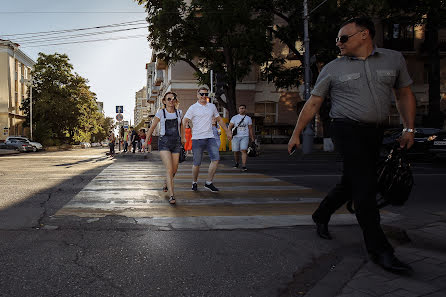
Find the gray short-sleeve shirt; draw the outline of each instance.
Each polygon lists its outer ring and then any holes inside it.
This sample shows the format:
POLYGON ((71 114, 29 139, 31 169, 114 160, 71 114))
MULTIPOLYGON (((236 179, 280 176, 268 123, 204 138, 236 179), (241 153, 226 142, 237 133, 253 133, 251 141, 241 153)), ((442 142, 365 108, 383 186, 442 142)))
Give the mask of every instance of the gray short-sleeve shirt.
POLYGON ((408 73, 405 60, 401 53, 392 50, 380 48, 375 48, 371 55, 365 60, 345 56, 335 59, 324 67, 318 77, 317 81, 311 94, 325 98, 330 95, 332 102, 332 107, 330 113, 330 118, 346 118, 361 122, 372 123, 378 123, 386 120, 390 112, 391 101, 394 97, 393 89, 396 89, 409 86, 413 82, 408 73))

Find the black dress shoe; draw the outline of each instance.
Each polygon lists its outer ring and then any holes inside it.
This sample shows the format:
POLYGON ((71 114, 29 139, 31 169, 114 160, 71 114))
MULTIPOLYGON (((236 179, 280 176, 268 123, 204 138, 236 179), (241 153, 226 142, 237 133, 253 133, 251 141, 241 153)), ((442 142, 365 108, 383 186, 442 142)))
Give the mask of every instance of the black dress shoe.
POLYGON ((319 236, 320 237, 327 240, 331 240, 332 238, 328 230, 328 224, 318 223, 316 221, 317 233, 319 236))
POLYGON ((400 274, 409 273, 413 271, 413 270, 410 266, 402 262, 391 252, 385 252, 380 254, 374 255, 372 255, 372 261, 380 266, 384 269, 395 273, 402 273, 400 274))

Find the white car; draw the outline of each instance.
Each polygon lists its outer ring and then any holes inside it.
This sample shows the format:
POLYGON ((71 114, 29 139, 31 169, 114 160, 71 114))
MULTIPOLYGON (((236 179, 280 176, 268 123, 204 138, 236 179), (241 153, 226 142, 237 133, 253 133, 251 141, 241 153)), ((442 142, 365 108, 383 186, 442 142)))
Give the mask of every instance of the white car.
POLYGON ((33 147, 33 152, 43 150, 43 145, 37 142, 30 141, 27 137, 19 136, 8 136, 5 141, 6 142, 12 140, 16 140, 28 143, 32 145, 33 147))

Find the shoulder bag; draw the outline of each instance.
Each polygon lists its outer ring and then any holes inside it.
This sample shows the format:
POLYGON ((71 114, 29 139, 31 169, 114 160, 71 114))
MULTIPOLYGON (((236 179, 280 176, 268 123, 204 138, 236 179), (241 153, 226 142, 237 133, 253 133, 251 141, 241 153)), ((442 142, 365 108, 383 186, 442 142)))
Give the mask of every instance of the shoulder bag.
POLYGON ((246 116, 246 114, 242 119, 237 125, 237 126, 232 129, 232 136, 238 135, 237 134, 237 129, 239 125, 243 122, 246 116))

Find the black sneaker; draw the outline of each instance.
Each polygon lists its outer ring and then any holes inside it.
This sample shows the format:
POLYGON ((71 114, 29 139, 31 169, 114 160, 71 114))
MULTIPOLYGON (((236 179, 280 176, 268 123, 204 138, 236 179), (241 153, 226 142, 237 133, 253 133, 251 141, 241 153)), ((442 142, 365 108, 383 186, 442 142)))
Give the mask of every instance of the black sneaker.
POLYGON ((235 163, 233 167, 234 168, 238 168, 239 167, 239 163, 235 163))
POLYGON ((213 192, 217 192, 220 190, 214 186, 212 182, 211 184, 205 184, 205 185, 204 187, 209 190, 213 192))
POLYGON ((242 170, 240 171, 245 172, 247 171, 247 168, 246 167, 242 167, 242 170))
POLYGON ((196 191, 195 192, 198 190, 197 185, 197 183, 193 183, 192 186, 192 191, 196 191))

